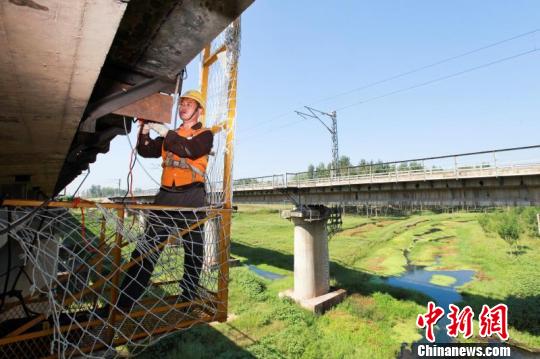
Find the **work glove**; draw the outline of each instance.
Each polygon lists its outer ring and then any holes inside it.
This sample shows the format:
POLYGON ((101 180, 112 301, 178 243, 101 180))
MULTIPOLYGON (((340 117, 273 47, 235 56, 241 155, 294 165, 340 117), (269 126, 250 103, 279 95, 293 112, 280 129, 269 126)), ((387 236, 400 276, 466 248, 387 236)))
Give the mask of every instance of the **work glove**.
POLYGON ((150 128, 147 123, 143 121, 139 121, 139 125, 140 127, 142 126, 141 134, 144 135, 145 135, 149 134, 150 128))
POLYGON ((159 134, 159 136, 164 137, 166 136, 169 130, 165 125, 158 123, 149 123, 148 126, 149 128, 159 134))

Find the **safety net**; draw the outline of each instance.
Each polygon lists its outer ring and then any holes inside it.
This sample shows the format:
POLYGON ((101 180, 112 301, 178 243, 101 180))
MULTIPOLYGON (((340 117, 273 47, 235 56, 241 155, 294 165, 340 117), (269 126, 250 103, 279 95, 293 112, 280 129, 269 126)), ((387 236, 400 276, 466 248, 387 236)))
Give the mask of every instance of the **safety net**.
POLYGON ((2 262, 7 270, 2 273, 3 292, 0 319, 0 357, 39 357, 53 354, 63 356, 95 355, 99 357, 118 345, 125 345, 130 355, 158 339, 160 334, 187 327, 199 322, 213 321, 226 312, 226 276, 224 271, 228 249, 223 223, 227 210, 162 208, 151 209, 134 207, 108 208, 98 204, 93 207, 78 204, 79 208, 33 208, 26 206, 6 206, 1 209, 1 227, 9 230, 1 235, 2 262), (17 227, 17 220, 29 217, 17 227))
POLYGON ((72 202, 5 200, 0 209, 0 357, 25 358, 48 357, 113 357, 122 354, 134 355, 171 332, 188 328, 197 323, 227 319, 227 288, 231 209, 232 146, 236 103, 236 73, 240 37, 239 21, 235 21, 206 48, 201 57, 202 69, 201 90, 206 99, 205 125, 214 131, 214 143, 206 175, 207 205, 199 208, 180 208, 126 203, 97 203, 79 200, 72 202))

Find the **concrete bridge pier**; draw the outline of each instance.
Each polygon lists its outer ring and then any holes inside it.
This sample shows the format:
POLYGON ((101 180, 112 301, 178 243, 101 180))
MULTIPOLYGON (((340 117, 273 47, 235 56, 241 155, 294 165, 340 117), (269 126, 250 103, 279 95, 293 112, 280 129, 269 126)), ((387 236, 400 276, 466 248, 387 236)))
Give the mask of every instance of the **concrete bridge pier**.
POLYGON ((329 263, 328 240, 326 224, 330 214, 329 208, 319 205, 309 205, 282 212, 282 218, 292 220, 295 226, 294 231, 294 289, 281 292, 279 297, 290 297, 303 307, 319 314, 325 311, 342 300, 347 293, 342 289, 330 292, 329 283, 329 263))

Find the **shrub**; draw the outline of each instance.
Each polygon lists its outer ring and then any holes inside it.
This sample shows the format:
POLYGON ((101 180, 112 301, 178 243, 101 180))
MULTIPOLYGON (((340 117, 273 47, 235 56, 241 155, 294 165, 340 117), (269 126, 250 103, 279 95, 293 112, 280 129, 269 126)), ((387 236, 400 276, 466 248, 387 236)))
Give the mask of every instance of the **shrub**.
POLYGON ((520 214, 520 218, 524 232, 528 235, 532 237, 540 237, 540 235, 538 232, 537 213, 539 213, 540 211, 537 207, 527 207, 522 210, 520 214))
POLYGON ((246 269, 237 272, 233 280, 237 282, 241 290, 248 298, 256 300, 264 300, 266 297, 266 285, 261 278, 260 278, 246 269))
POLYGON ((516 214, 509 211, 505 213, 502 213, 499 217, 497 228, 497 232, 501 238, 502 238, 510 244, 516 243, 520 236, 521 232, 520 224, 518 218, 516 214))

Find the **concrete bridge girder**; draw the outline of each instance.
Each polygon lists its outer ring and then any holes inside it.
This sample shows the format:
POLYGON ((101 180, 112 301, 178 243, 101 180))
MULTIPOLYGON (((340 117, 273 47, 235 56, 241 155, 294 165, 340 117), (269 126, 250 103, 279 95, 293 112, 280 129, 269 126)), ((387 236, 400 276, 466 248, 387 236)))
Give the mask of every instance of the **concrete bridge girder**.
MULTIPOLYGON (((433 181, 435 180, 423 181, 395 182, 303 188, 288 188, 289 193, 297 198, 301 197, 302 203, 319 203, 323 204, 340 203, 347 205, 361 205, 365 204, 382 205, 420 205, 428 207, 433 206, 464 206, 481 207, 527 205, 540 205, 540 175, 526 176, 498 177, 460 179, 433 181)), ((286 195, 283 190, 267 190, 235 191, 234 198, 236 203, 277 203, 290 202, 290 198, 286 195)))
POLYGON ((2 65, 0 73, 0 138, 3 144, 0 150, 2 169, 0 182, 16 184, 15 176, 23 174, 31 178, 31 185, 50 190, 54 184, 97 78, 127 4, 116 1, 68 1, 58 2, 50 1, 28 2, 2 1, 0 5, 0 61, 2 65), (11 165, 14 158, 17 162, 11 165))

